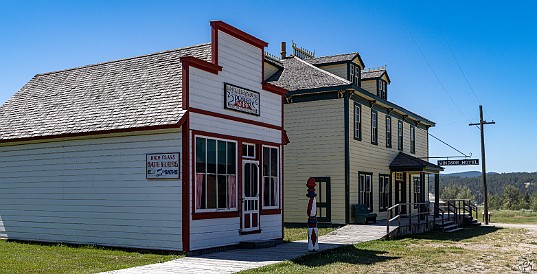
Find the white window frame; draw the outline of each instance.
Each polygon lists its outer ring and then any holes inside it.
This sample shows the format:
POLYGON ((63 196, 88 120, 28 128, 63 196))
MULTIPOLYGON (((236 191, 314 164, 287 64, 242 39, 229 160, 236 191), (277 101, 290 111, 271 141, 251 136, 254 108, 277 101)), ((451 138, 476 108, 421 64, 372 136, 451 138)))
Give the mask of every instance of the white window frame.
POLYGON ((362 139, 361 120, 361 106, 357 103, 355 103, 354 106, 354 137, 356 140, 360 140, 362 139))
MULTIPOLYGON (((217 208, 213 208, 197 209, 194 202, 193 208, 195 213, 218 212, 233 212, 238 210, 238 205, 239 201, 238 196, 238 188, 240 185, 238 181, 238 163, 239 165, 238 156, 238 142, 235 140, 213 137, 202 135, 194 135, 194 147, 193 151, 194 165, 194 176, 193 180, 196 180, 196 175, 198 174, 197 169, 196 157, 197 153, 197 145, 196 138, 200 137, 206 139, 205 146, 205 166, 205 176, 209 175, 214 173, 207 173, 207 140, 209 139, 216 140, 218 145, 218 141, 232 142, 235 143, 235 181, 236 179, 235 196, 236 200, 235 204, 236 206, 232 208, 218 208, 218 202, 216 200, 217 208)), ((216 158, 218 161, 218 149, 216 146, 216 158)), ((216 187, 216 197, 218 197, 218 187, 216 187)), ((192 192, 195 198, 195 186, 192 192)), ((217 168, 215 175, 218 176, 218 166, 217 168)), ((207 183, 207 179, 204 180, 205 186, 207 183)), ((194 181, 194 187, 196 184, 194 181)), ((207 189, 207 186, 204 187, 207 189)))
MULTIPOLYGON (((253 156, 245 155, 247 156, 241 155, 242 158, 249 159, 256 159, 257 154, 256 149, 256 144, 252 143, 244 143, 244 142, 240 145, 244 145, 248 147, 249 146, 253 146, 253 156)), ((243 150, 241 154, 245 153, 244 152, 244 150, 243 150)))
POLYGON ((359 172, 358 183, 358 203, 364 204, 370 206, 369 210, 372 211, 374 206, 373 201, 373 177, 372 173, 359 172), (369 179, 369 191, 367 191, 368 187, 368 177, 369 179), (363 188, 361 188, 362 182, 362 177, 363 179, 363 188))
POLYGON ((372 110, 371 113, 371 143, 377 145, 378 145, 378 113, 376 110, 372 110))
POLYGON ((415 126, 411 125, 410 126, 410 153, 415 154, 416 152, 416 142, 415 133, 415 126))
POLYGON ((261 172, 260 170, 262 180, 261 189, 262 189, 261 208, 264 209, 280 209, 281 201, 281 167, 280 163, 281 153, 280 147, 267 145, 262 145, 261 154, 261 172), (272 206, 265 206, 265 177, 274 178, 273 176, 264 176, 264 148, 275 149, 277 150, 277 181, 276 185, 277 189, 277 194, 278 198, 276 200, 276 205, 272 206))

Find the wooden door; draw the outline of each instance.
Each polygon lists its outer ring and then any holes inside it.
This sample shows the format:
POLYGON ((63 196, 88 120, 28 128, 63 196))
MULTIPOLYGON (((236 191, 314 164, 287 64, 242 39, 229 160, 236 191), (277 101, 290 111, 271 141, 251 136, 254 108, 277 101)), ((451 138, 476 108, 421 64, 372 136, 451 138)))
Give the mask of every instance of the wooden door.
POLYGON ((259 225, 259 161, 253 161, 243 160, 242 177, 243 184, 242 189, 242 214, 241 212, 242 224, 241 231, 245 232, 259 230, 260 226, 259 225))

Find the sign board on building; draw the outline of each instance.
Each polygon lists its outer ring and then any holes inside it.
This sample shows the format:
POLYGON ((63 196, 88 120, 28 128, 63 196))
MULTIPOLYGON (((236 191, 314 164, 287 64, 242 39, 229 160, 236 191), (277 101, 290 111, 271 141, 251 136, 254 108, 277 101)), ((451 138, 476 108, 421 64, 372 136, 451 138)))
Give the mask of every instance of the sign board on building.
POLYGON ((479 159, 466 159, 462 160, 438 160, 438 165, 441 166, 445 166, 464 165, 479 165, 479 159))
POLYGON ((226 83, 224 84, 225 94, 224 100, 225 102, 224 108, 250 114, 258 116, 260 115, 260 94, 257 92, 226 83))
POLYGON ((155 153, 153 154, 146 154, 146 179, 180 179, 179 153, 155 153))

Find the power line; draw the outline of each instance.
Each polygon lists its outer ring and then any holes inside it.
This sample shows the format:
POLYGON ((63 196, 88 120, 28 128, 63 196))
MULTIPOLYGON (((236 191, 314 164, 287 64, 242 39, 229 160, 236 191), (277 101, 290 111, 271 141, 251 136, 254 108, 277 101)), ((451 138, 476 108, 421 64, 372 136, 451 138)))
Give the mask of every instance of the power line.
POLYGON ((452 146, 446 142, 442 140, 428 132, 428 135, 434 138, 444 144, 456 151, 465 156, 466 157, 471 157, 469 156, 452 146))
POLYGON ((464 118, 470 123, 470 121, 468 118, 457 104, 449 93, 441 80, 434 70, 428 59, 425 55, 419 44, 412 34, 401 14, 398 5, 396 5, 397 7, 397 12, 400 19, 412 40, 413 40, 419 50, 419 51, 426 62, 429 68, 439 83, 441 87, 444 92, 452 102, 464 118))
MULTIPOLYGON (((430 9, 434 16, 433 17, 447 46, 463 77, 469 88, 470 89, 479 105, 483 105, 482 104, 480 100, 475 91, 470 83, 455 54, 446 36, 444 31, 437 18, 438 18, 438 14, 436 12, 432 7, 428 1, 426 1, 428 5, 429 9, 430 9)), ((485 110, 485 111, 490 117, 490 114, 485 110)))

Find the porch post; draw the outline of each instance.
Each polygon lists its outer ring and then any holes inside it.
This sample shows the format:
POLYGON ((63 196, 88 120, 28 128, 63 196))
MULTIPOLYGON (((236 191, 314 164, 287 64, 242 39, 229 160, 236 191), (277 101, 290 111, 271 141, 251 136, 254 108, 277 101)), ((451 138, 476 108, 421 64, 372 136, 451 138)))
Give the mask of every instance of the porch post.
POLYGON ((434 210, 434 214, 435 218, 438 217, 439 217, 439 203, 440 197, 439 184, 439 174, 438 172, 434 174, 435 180, 435 199, 434 210))
MULTIPOLYGON (((423 213, 427 211, 427 206, 424 204, 426 202, 425 183, 425 172, 420 172, 420 203, 424 203, 423 204, 419 205, 420 211, 419 209, 419 213, 423 213)), ((422 214, 420 214, 420 219, 423 220, 424 220, 426 216, 422 214)))

